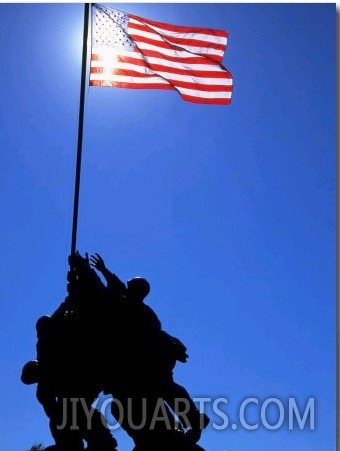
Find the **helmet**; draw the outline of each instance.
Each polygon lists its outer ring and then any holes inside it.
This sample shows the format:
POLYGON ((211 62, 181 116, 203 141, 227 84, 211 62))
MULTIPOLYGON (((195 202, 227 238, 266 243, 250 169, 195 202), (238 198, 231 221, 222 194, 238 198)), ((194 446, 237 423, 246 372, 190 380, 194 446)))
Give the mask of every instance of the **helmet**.
POLYGON ((51 317, 47 315, 44 315, 37 320, 36 325, 36 329, 38 336, 42 335, 46 333, 50 326, 51 321, 51 317))
POLYGON ((149 294, 150 290, 150 286, 149 282, 145 279, 141 277, 135 277, 127 281, 128 293, 132 295, 134 297, 136 297, 142 300, 149 294))
POLYGON ((27 385, 30 385, 38 382, 39 376, 39 370, 38 361, 36 360, 31 360, 25 364, 22 370, 21 379, 22 382, 27 385))

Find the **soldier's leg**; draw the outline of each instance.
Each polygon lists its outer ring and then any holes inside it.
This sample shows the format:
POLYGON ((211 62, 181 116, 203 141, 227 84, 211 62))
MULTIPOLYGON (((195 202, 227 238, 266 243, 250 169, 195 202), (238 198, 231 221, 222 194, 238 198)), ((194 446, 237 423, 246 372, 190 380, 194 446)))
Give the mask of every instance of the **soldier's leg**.
POLYGON ((87 451, 116 451, 118 445, 116 439, 112 435, 110 431, 105 418, 103 414, 94 408, 90 423, 90 428, 88 428, 88 425, 84 425, 83 436, 87 443, 87 451))
POLYGON ((72 403, 69 398, 57 398, 57 409, 55 414, 50 419, 50 427, 51 433, 55 441, 58 451, 84 451, 84 444, 80 428, 79 427, 77 417, 75 423, 73 424, 74 419, 73 416, 73 408, 72 403))
POLYGON ((168 378, 165 387, 165 392, 164 396, 165 400, 173 411, 174 411, 182 423, 183 427, 188 428, 186 435, 188 439, 195 443, 200 439, 202 431, 206 428, 210 421, 209 417, 205 413, 201 413, 196 406, 186 389, 182 386, 174 382, 172 378, 168 378))

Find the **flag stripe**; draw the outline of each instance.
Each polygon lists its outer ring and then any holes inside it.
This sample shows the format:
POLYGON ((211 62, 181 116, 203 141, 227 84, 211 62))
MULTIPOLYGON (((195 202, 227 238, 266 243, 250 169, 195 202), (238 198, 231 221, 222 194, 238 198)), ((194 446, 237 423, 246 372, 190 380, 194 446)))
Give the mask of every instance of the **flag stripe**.
POLYGON ((150 26, 151 21, 144 19, 138 18, 138 20, 133 19, 129 21, 128 30, 129 34, 133 37, 135 41, 153 43, 150 38, 155 39, 158 41, 164 41, 162 45, 159 42, 154 44, 156 45, 163 46, 166 41, 182 48, 189 52, 214 58, 216 61, 221 62, 226 46, 227 40, 225 31, 223 37, 219 36, 215 37, 214 30, 206 30, 207 34, 197 33, 193 33, 192 29, 187 33, 175 31, 175 27, 171 26, 171 31, 168 30, 169 26, 165 28, 150 26), (195 45, 190 45, 187 43, 188 39, 195 42, 195 45), (216 54, 216 58, 212 55, 216 54))
MULTIPOLYGON (((178 60, 172 61, 169 59, 159 58, 152 56, 148 56, 148 60, 149 64, 153 66, 160 65, 166 65, 167 67, 171 67, 186 70, 214 71, 219 74, 221 71, 216 70, 216 64, 202 64, 202 58, 198 59, 199 63, 195 63, 191 62, 192 60, 197 61, 193 58, 188 61, 181 59, 181 62, 177 61, 178 60)), ((110 54, 110 58, 112 58, 111 64, 113 65, 119 62, 131 62, 132 64, 136 64, 146 66, 145 59, 141 53, 133 52, 135 53, 122 51, 119 54, 113 51, 110 54)), ((100 49, 92 49, 96 53, 92 53, 91 60, 92 58, 91 65, 100 64, 104 64, 101 62, 105 59, 109 59, 105 55, 107 52, 100 49)))
POLYGON ((101 81, 107 81, 121 83, 125 82, 127 84, 131 83, 134 84, 142 84, 146 85, 149 84, 170 85, 167 81, 157 76, 150 75, 149 77, 145 76, 141 76, 137 74, 105 74, 104 79, 101 74, 95 73, 97 74, 92 74, 91 80, 100 82, 101 81))
MULTIPOLYGON (((91 85, 101 86, 105 86, 104 82, 108 85, 118 87, 122 87, 122 85, 127 88, 137 88, 152 87, 159 89, 178 89, 164 81, 164 83, 160 80, 156 82, 153 79, 153 77, 147 78, 131 77, 115 75, 109 75, 105 78, 105 82, 95 77, 91 80, 91 85)), ((217 97, 220 98, 231 98, 231 91, 197 91, 196 89, 192 89, 189 85, 181 88, 181 93, 189 95, 192 97, 213 98, 217 97)))
POLYGON ((218 40, 206 39, 197 35, 192 34, 184 35, 175 34, 174 36, 170 35, 162 36, 157 33, 152 32, 146 26, 138 24, 134 24, 130 23, 129 28, 129 34, 134 35, 143 36, 150 39, 161 41, 164 39, 169 42, 183 46, 210 47, 218 49, 224 51, 226 46, 227 40, 219 38, 218 40))
MULTIPOLYGON (((206 57, 197 55, 190 54, 189 52, 185 52, 174 54, 176 53, 165 55, 159 51, 149 50, 144 50, 143 52, 139 52, 143 60, 149 62, 151 57, 163 59, 164 61, 177 62, 181 64, 189 63, 190 64, 201 64, 205 66, 213 64, 216 69, 216 63, 213 61, 209 61, 206 57)), ((136 54, 139 50, 135 49, 136 54)))
POLYGON ((226 104, 230 103, 233 81, 231 75, 221 64, 227 41, 228 33, 224 31, 201 28, 176 26, 153 21, 124 13, 97 4, 92 8, 94 13, 90 77, 90 86, 110 86, 137 89, 149 88, 154 89, 174 89, 178 91, 184 100, 192 102, 226 104))
MULTIPOLYGON (((152 65, 154 71, 158 73, 161 72, 166 72, 174 74, 183 75, 194 77, 226 78, 224 73, 219 72, 211 70, 207 70, 191 69, 189 65, 186 66, 186 68, 180 67, 178 68, 167 65, 157 64, 152 65)), ((121 57, 110 70, 113 71, 116 67, 117 70, 124 69, 128 70, 145 71, 147 70, 143 61, 124 58, 124 61, 121 57)), ((95 73, 96 71, 93 69, 104 69, 101 61, 97 60, 92 62, 91 68, 91 72, 95 73)), ((232 83, 232 79, 228 77, 228 84, 231 85, 232 83)))
MULTIPOLYGON (((202 83, 205 83, 204 80, 215 79, 217 84, 226 84, 232 85, 232 80, 227 73, 214 71, 202 70, 197 69, 193 70, 189 67, 188 69, 167 66, 160 64, 152 64, 152 71, 158 74, 162 73, 163 78, 166 72, 170 78, 171 77, 178 75, 192 79, 194 76, 199 81, 202 77, 202 83), (223 79, 222 81, 218 81, 218 79, 223 79)), ((110 65, 105 65, 106 70, 109 72, 116 70, 134 70, 139 72, 150 73, 151 71, 141 60, 133 60, 133 58, 120 58, 115 64, 110 67, 110 65)), ((104 72, 103 62, 97 59, 92 62, 91 69, 100 69, 104 72)))
POLYGON ((188 52, 197 55, 201 55, 202 57, 211 58, 216 60, 221 61, 223 56, 223 51, 215 49, 210 47, 209 48, 205 47, 204 48, 198 47, 191 47, 188 50, 183 47, 177 45, 175 46, 163 41, 158 42, 158 41, 149 39, 142 36, 135 35, 136 34, 131 34, 131 35, 137 43, 137 36, 138 36, 138 44, 137 46, 139 50, 154 50, 159 52, 165 55, 171 56, 176 55, 177 58, 186 57, 188 56, 188 52))
POLYGON ((91 80, 90 84, 91 86, 112 87, 120 88, 141 89, 160 89, 173 90, 174 88, 170 85, 164 84, 164 85, 157 83, 152 83, 152 81, 150 81, 150 83, 144 85, 138 82, 137 83, 133 83, 131 79, 128 83, 124 77, 124 82, 113 80, 107 80, 103 81, 99 80, 91 80))
MULTIPOLYGON (((149 63, 154 67, 160 66, 174 69, 174 70, 188 72, 191 70, 194 72, 199 71, 208 73, 213 71, 216 75, 221 73, 221 71, 216 70, 216 64, 205 64, 181 63, 174 61, 165 60, 164 58, 155 58, 151 55, 148 59, 149 63)), ((119 54, 111 52, 110 56, 115 62, 115 64, 124 63, 129 63, 138 65, 145 66, 145 61, 143 57, 140 53, 122 52, 119 54)), ((104 58, 103 56, 105 52, 101 52, 100 49, 94 49, 99 53, 92 53, 91 60, 92 58, 91 64, 92 66, 101 65, 104 58)))
MULTIPOLYGON (((179 82, 189 83, 192 85, 200 85, 200 89, 204 89, 211 88, 216 89, 219 85, 221 89, 225 89, 225 81, 223 78, 219 78, 195 77, 195 83, 192 83, 192 77, 188 75, 173 74, 166 72, 157 71, 157 75, 163 79, 170 81, 174 83, 181 83, 179 82), (206 84, 209 87, 205 87, 206 84)), ((136 77, 155 76, 153 73, 148 72, 147 68, 135 67, 136 66, 129 67, 127 66, 120 68, 115 68, 110 71, 105 70, 101 67, 95 67, 91 68, 91 74, 106 74, 103 76, 108 76, 116 74, 119 75, 132 75, 136 77)))
POLYGON ((232 87, 225 84, 213 84, 213 82, 208 83, 205 79, 202 83, 197 82, 193 83, 189 80, 191 79, 175 78, 172 79, 161 74, 159 76, 144 74, 138 72, 121 70, 115 71, 112 73, 105 73, 104 76, 100 69, 99 71, 91 72, 92 76, 91 77, 92 80, 108 80, 112 81, 115 80, 122 81, 124 77, 133 79, 138 80, 142 83, 146 82, 147 83, 150 78, 154 78, 164 80, 164 83, 170 84, 176 87, 181 88, 181 87, 205 91, 211 91, 215 92, 222 91, 231 91, 232 87))
POLYGON ((182 38, 164 37, 162 38, 157 34, 152 33, 148 31, 143 31, 139 29, 129 28, 129 32, 132 37, 138 36, 138 40, 145 40, 145 42, 152 41, 150 42, 155 42, 160 46, 160 42, 164 42, 164 41, 176 46, 185 48, 189 51, 194 51, 190 49, 196 49, 197 53, 200 53, 203 49, 207 48, 219 50, 222 56, 225 50, 225 45, 221 44, 197 40, 191 38, 187 38, 183 39, 182 38))
POLYGON ((141 21, 161 31, 173 33, 184 33, 182 34, 191 33, 197 35, 201 34, 205 36, 217 36, 224 37, 228 36, 228 32, 222 30, 218 30, 207 28, 192 27, 184 26, 180 26, 176 25, 176 26, 161 22, 154 21, 149 19, 142 18, 133 14, 129 14, 132 23, 139 22, 141 21))

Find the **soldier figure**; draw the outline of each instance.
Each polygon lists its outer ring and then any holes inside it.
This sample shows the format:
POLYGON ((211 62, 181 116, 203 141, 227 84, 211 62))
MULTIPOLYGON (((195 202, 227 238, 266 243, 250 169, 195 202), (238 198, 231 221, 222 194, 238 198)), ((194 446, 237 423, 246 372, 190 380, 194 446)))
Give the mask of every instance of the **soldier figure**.
POLYGON ((37 391, 36 395, 50 421, 50 430, 56 444, 56 451, 84 451, 84 439, 87 443, 87 451, 115 451, 117 443, 107 427, 105 417, 95 408, 91 413, 91 425, 88 427, 85 409, 89 412, 94 401, 98 396, 101 389, 91 357, 93 350, 90 345, 88 325, 81 321, 79 314, 79 300, 76 295, 76 279, 69 286, 69 294, 65 300, 51 316, 43 316, 37 322, 37 360, 29 362, 24 365, 21 377, 22 382, 26 384, 37 383, 37 391), (78 399, 75 416, 71 398, 78 399))
POLYGON ((68 276, 68 296, 51 317, 45 316, 37 321, 37 360, 28 362, 23 368, 21 380, 26 384, 37 383, 37 397, 50 421, 50 429, 56 445, 47 449, 58 451, 83 451, 85 439, 88 451, 115 451, 117 443, 107 427, 105 419, 97 409, 91 411, 91 425, 89 429, 84 408, 89 412, 94 401, 101 391, 112 396, 123 405, 124 417, 115 408, 116 404, 112 403, 112 414, 134 441, 136 451, 205 451, 196 444, 209 421, 207 415, 199 412, 186 389, 173 380, 173 370, 177 361, 186 362, 188 357, 186 348, 181 341, 162 330, 161 322, 153 310, 144 301, 150 290, 150 285, 144 278, 135 277, 127 281, 126 285, 114 274, 107 269, 102 258, 96 253, 90 260, 77 252, 69 257, 70 269, 68 276), (76 408, 77 428, 73 428, 74 408, 71 401, 75 398, 81 399, 84 404, 78 403, 76 408), (161 407, 163 422, 154 421, 155 411, 161 407), (101 272, 107 283, 106 287, 91 266, 101 272), (179 410, 179 400, 186 403, 186 414, 179 410), (178 424, 170 410, 181 420, 178 424), (143 427, 134 427, 144 421, 143 427), (147 403, 145 412, 144 399, 147 403))
POLYGON ((112 295, 113 300, 120 303, 121 321, 120 337, 123 345, 124 352, 128 359, 123 358, 125 370, 124 374, 125 386, 127 380, 133 375, 132 383, 135 388, 138 383, 142 390, 163 398, 180 419, 183 427, 188 429, 186 435, 188 441, 195 443, 200 439, 201 433, 210 421, 206 414, 200 413, 186 389, 173 380, 173 370, 177 360, 185 363, 188 357, 185 346, 176 338, 171 336, 162 330, 161 323, 156 314, 144 301, 150 290, 150 286, 147 280, 141 277, 135 277, 127 281, 126 285, 113 273, 106 268, 104 261, 99 254, 95 254, 90 257, 90 264, 103 274, 109 291, 112 295), (187 408, 187 413, 183 416, 179 400, 185 403, 187 408))

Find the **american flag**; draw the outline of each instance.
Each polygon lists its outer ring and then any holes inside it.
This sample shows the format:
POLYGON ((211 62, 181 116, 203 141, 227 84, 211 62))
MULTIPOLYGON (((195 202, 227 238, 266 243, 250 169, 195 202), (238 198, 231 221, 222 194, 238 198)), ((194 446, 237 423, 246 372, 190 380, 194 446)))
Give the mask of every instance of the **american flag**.
POLYGON ((106 86, 124 88, 151 89, 168 89, 177 90, 184 100, 192 102, 208 104, 230 104, 233 86, 232 76, 221 64, 226 47, 228 34, 226 31, 205 28, 177 26, 146 19, 119 11, 99 4, 93 4, 92 9, 92 44, 90 70, 90 86, 106 86))

